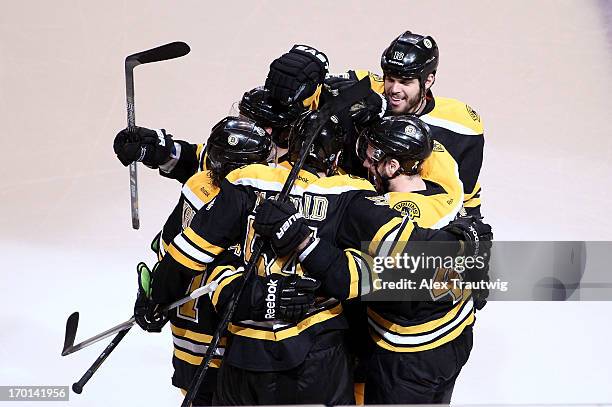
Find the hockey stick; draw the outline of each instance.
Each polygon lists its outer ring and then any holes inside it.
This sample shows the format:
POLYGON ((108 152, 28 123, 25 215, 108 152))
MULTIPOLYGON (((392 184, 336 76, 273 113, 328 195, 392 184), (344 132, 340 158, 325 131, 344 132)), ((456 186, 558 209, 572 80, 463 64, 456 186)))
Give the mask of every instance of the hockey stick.
MULTIPOLYGON (((82 392, 83 388, 93 375, 130 330, 135 322, 134 317, 124 323, 118 325, 117 327, 123 326, 119 332, 110 343, 98 357, 91 366, 79 380, 72 385, 72 390, 79 395, 82 392)), ((195 290, 188 296, 174 302, 162 309, 162 312, 165 312, 181 305, 191 300, 198 298, 203 295, 214 291, 217 287, 217 282, 212 282, 195 290)), ((89 342, 89 344, 78 348, 80 349, 94 342, 89 342)), ((76 316, 78 321, 78 312, 76 316)), ((98 340, 103 338, 101 336, 98 340)), ((77 350, 76 348, 73 352, 77 350)))
MULTIPOLYGON (((114 334, 131 328, 135 322, 135 318, 131 317, 130 319, 115 326, 103 332, 81 342, 75 345, 74 342, 78 326, 79 312, 75 312, 69 316, 66 325, 65 340, 63 349, 61 355, 66 356, 100 341, 114 334)), ((172 303, 162 309, 163 313, 182 305, 189 301, 199 298, 203 295, 214 291, 217 286, 217 282, 212 282, 195 290, 187 296, 172 303)))
MULTIPOLYGON (((149 63, 177 58, 186 55, 190 52, 189 46, 183 42, 173 42, 155 48, 130 55, 125 58, 126 99, 127 111, 128 131, 133 133, 135 129, 134 92, 134 81, 133 70, 136 66, 149 63)), ((137 174, 136 161, 129 165, 130 183, 131 213, 133 229, 139 229, 138 195, 137 174)))
MULTIPOLYGON (((366 97, 371 90, 370 79, 366 77, 333 99, 333 101, 319 110, 320 114, 317 122, 313 125, 312 132, 307 135, 301 147, 299 159, 293 166, 277 199, 280 202, 286 202, 297 177, 303 166, 309 151, 316 137, 321 131, 323 127, 333 115, 366 97)), ((228 306, 225 310, 201 363, 196 371, 183 401, 180 407, 190 407, 203 380, 218 346, 221 336, 226 330, 233 316, 237 304, 251 276, 255 273, 256 265, 260 257, 264 242, 255 235, 253 243, 252 254, 245 269, 243 280, 238 289, 233 295, 228 306)))

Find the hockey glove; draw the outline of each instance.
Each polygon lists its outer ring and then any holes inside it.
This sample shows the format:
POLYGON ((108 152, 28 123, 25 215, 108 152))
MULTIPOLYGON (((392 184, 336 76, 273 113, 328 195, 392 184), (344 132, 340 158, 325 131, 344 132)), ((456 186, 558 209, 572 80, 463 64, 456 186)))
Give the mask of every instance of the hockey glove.
POLYGON ((297 211, 293 204, 288 202, 284 203, 280 203, 275 200, 265 200, 257 209, 253 226, 256 232, 260 235, 264 237, 270 238, 275 253, 280 257, 286 256, 292 252, 312 233, 301 213, 297 211))
POLYGON ((161 332, 161 330, 168 320, 168 315, 157 312, 158 305, 153 302, 151 298, 151 292, 152 280, 157 264, 151 272, 146 264, 141 262, 137 265, 138 281, 139 284, 138 293, 134 308, 134 316, 137 324, 144 330, 151 332, 161 332))
POLYGON ((271 63, 270 68, 265 84, 265 88, 269 90, 274 98, 284 104, 289 105, 296 102, 301 102, 314 94, 319 84, 322 84, 328 69, 328 60, 325 54, 311 47, 304 45, 294 45, 292 49, 287 53, 276 59, 271 63))
MULTIPOLYGON (((462 243, 462 252, 459 256, 467 256, 472 257, 476 260, 472 262, 463 261, 465 265, 474 264, 470 267, 465 267, 463 274, 464 281, 477 282, 480 286, 485 282, 490 281, 489 272, 490 252, 491 250, 493 235, 490 225, 483 223, 481 219, 470 216, 463 216, 458 218, 442 229, 456 236, 462 243)), ((475 308, 479 310, 485 306, 489 294, 489 290, 485 288, 472 290, 475 308)))
POLYGON ((174 144, 172 140, 172 136, 166 133, 164 129, 153 130, 136 126, 136 130, 133 134, 126 129, 119 132, 114 139, 114 150, 118 158, 125 167, 136 161, 142 162, 149 167, 155 169, 169 161, 174 148, 174 144))
POLYGON ((296 322, 301 320, 305 316, 309 309, 314 303, 316 298, 315 291, 319 288, 320 284, 317 280, 311 278, 294 275, 287 276, 279 274, 275 274, 265 277, 257 276, 251 294, 251 302, 252 316, 253 320, 282 320, 288 322, 296 322))
MULTIPOLYGON (((349 114, 354 124, 360 129, 369 125, 381 119, 387 114, 390 109, 385 96, 371 89, 367 97, 352 105, 349 109, 349 114)), ((346 89, 356 84, 356 80, 346 78, 329 76, 325 81, 322 97, 322 104, 324 104, 327 98, 323 96, 326 95, 336 96, 346 89)))

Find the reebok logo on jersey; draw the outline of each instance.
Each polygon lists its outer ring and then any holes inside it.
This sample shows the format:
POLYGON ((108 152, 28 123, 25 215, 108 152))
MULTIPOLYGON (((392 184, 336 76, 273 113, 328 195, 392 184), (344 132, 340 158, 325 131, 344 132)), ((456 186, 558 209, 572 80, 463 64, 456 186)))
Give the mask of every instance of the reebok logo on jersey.
POLYGON ((278 232, 276 232, 276 236, 279 240, 280 239, 284 236, 284 234, 294 222, 298 219, 303 217, 301 213, 296 213, 288 218, 283 224, 280 228, 278 232))
POLYGON ((265 299, 266 303, 266 310, 264 318, 267 319, 275 319, 276 295, 277 290, 278 280, 269 280, 267 284, 267 295, 265 299))

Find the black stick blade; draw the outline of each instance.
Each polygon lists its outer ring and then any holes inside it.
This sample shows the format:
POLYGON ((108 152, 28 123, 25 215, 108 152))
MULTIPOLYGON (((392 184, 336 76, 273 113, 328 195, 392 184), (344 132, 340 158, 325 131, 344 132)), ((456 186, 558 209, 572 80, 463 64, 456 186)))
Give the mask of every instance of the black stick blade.
POLYGON ((62 356, 65 356, 70 353, 66 351, 74 345, 74 343, 78 326, 79 316, 79 312, 73 312, 69 317, 66 323, 65 339, 63 348, 62 352, 62 356))
POLYGON ((174 42, 154 48, 130 55, 125 59, 126 66, 130 65, 135 66, 148 63, 172 59, 187 55, 190 51, 190 47, 184 42, 174 42))

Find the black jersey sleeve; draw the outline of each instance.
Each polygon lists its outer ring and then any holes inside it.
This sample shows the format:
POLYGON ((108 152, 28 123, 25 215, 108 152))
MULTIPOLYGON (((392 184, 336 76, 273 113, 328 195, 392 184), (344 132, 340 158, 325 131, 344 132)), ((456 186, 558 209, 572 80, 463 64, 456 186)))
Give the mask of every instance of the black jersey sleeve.
POLYGON ((372 282, 372 258, 367 254, 355 249, 340 249, 325 240, 318 240, 313 248, 304 256, 300 256, 301 264, 307 275, 321 281, 321 291, 328 296, 341 300, 346 300, 366 295, 371 292, 372 282))
MULTIPOLYGON (((341 249, 324 240, 319 240, 313 244, 314 247, 307 249, 300 257, 300 261, 309 276, 321 281, 323 293, 340 300, 346 300, 366 296, 377 289, 373 281, 377 278, 374 266, 374 258, 367 252, 355 249, 341 249)), ((409 238, 410 242, 423 241, 430 241, 457 242, 456 237, 448 232, 441 230, 424 229, 413 224, 409 238)), ((402 242, 393 242, 393 247, 404 250, 410 254, 410 245, 408 241, 402 242)), ((458 243, 444 246, 450 256, 459 252, 460 247, 458 243)), ((400 232, 400 227, 393 224, 400 232)), ((401 252, 396 253, 386 255, 394 255, 401 252)))
POLYGON ((166 254, 160 262, 153 280, 153 298, 156 303, 166 303, 180 297, 176 295, 175 286, 179 274, 185 274, 192 277, 205 271, 208 265, 214 261, 222 253, 231 246, 240 243, 241 232, 245 227, 244 223, 247 217, 246 210, 248 199, 244 190, 224 180, 216 198, 197 212, 190 225, 181 234, 177 235, 169 246, 166 254))
POLYGON ((165 171, 163 167, 159 170, 160 175, 164 177, 177 180, 183 184, 193 175, 201 169, 203 164, 202 161, 204 154, 204 145, 200 144, 191 144, 187 142, 179 140, 174 141, 179 145, 180 152, 176 160, 168 171, 165 171))

